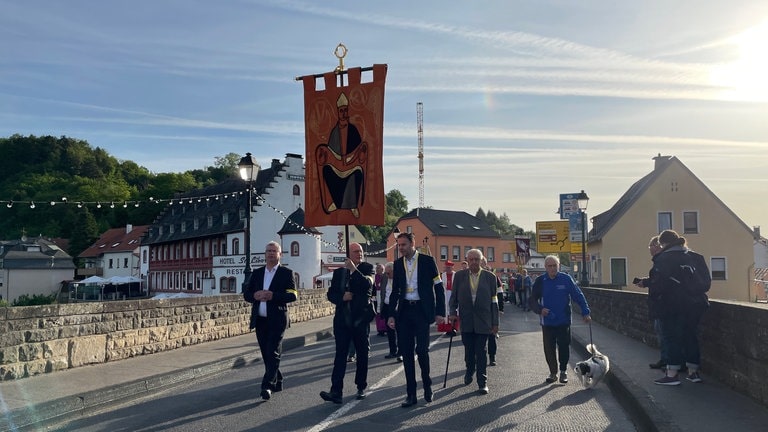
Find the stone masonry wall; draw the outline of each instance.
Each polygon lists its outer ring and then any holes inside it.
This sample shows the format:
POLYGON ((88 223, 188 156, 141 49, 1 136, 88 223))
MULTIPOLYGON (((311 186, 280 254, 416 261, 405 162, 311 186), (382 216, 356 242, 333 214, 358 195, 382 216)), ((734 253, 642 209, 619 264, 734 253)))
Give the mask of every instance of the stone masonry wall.
MULTIPOLYGON (((233 295, 155 300, 149 299, 122 301, 0 308, 0 381, 17 379, 92 364, 112 361, 174 349, 181 347, 240 335, 248 332, 251 304, 244 302, 240 294, 233 295)), ((334 307, 326 298, 326 290, 322 289, 299 290, 299 299, 289 306, 291 322, 301 322, 334 314, 334 307)))
MULTIPOLYGON (((768 388, 765 384, 768 380, 768 305, 717 300, 710 300, 710 307, 701 320, 699 338, 701 347, 702 371, 708 376, 712 376, 738 391, 768 407, 768 388)), ((634 292, 595 288, 582 288, 593 312, 593 319, 606 327, 655 347, 659 346, 658 338, 648 317, 646 294, 634 292)))

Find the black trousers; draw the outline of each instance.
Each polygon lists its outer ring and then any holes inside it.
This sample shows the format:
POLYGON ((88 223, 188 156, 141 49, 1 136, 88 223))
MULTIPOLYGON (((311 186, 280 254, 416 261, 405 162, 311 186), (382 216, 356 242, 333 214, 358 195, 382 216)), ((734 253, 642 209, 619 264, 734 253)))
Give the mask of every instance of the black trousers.
POLYGON ((369 336, 370 323, 363 323, 358 326, 349 326, 344 323, 343 317, 335 317, 334 322, 335 350, 334 365, 331 378, 331 393, 338 394, 342 394, 344 377, 347 366, 347 358, 349 354, 350 344, 355 347, 356 355, 356 362, 355 383, 359 391, 367 388, 368 356, 370 347, 369 336))
MULTIPOLYGON (((399 354, 398 346, 397 341, 397 333, 395 329, 392 329, 387 326, 386 335, 387 333, 389 348, 389 353, 393 355, 399 354)), ((381 308, 382 312, 382 316, 387 317, 391 314, 390 305, 384 303, 381 308)))
POLYGON ((465 355, 466 373, 471 376, 476 371, 477 382, 480 387, 486 386, 487 380, 487 367, 486 344, 492 337, 495 341, 495 335, 472 333, 461 333, 462 341, 465 351, 465 355))
POLYGON ((277 383, 283 381, 283 376, 279 368, 282 348, 282 342, 284 335, 285 328, 275 328, 275 326, 270 326, 269 320, 265 317, 256 317, 256 334, 259 347, 265 367, 265 372, 261 384, 261 390, 265 389, 274 390, 277 383))
POLYGON ((559 361, 559 371, 566 371, 568 367, 570 344, 571 340, 570 325, 562 326, 542 326, 543 341, 545 358, 551 374, 557 373, 559 361))
POLYGON ((430 375, 429 346, 429 329, 430 323, 426 318, 419 302, 401 301, 397 321, 398 340, 400 347, 400 352, 403 357, 403 363, 406 380, 407 396, 416 396, 415 355, 417 355, 421 373, 423 388, 431 390, 432 381, 430 375))

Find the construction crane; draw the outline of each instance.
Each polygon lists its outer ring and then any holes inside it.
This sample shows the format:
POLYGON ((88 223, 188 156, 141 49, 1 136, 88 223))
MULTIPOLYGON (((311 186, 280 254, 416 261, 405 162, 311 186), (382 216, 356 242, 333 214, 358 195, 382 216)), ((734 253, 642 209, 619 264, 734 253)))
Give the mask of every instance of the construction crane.
POLYGON ((424 166, 423 162, 424 158, 423 149, 423 102, 417 102, 417 120, 418 142, 419 176, 418 174, 419 182, 419 208, 425 208, 424 187, 424 166))

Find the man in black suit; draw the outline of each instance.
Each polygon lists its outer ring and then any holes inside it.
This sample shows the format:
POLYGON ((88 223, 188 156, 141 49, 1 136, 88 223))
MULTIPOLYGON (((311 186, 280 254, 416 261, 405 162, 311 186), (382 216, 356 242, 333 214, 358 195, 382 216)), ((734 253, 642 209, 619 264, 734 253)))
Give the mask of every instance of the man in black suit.
POLYGON ((298 296, 293 271, 280 265, 281 247, 278 243, 273 241, 266 245, 265 254, 266 265, 255 270, 252 274, 243 294, 245 301, 253 304, 251 313, 250 328, 255 329, 258 343, 266 369, 261 384, 261 398, 269 401, 273 392, 281 391, 283 387, 283 376, 279 369, 284 333, 288 325, 288 309, 287 304, 296 300, 298 296))
POLYGON ((394 261, 391 300, 398 301, 398 311, 389 313, 388 324, 390 328, 397 328, 400 351, 402 355, 407 386, 407 398, 401 405, 404 409, 416 404, 415 353, 420 367, 425 400, 431 403, 433 395, 431 385, 429 353, 429 327, 433 323, 443 324, 445 315, 445 301, 444 290, 434 257, 418 253, 414 247, 414 237, 412 233, 400 233, 397 237, 398 251, 402 258, 394 261))
POLYGON ((345 261, 345 266, 334 270, 331 285, 326 296, 336 307, 333 325, 335 340, 335 353, 330 392, 323 391, 319 394, 323 400, 340 404, 342 403, 343 382, 347 364, 347 358, 350 342, 354 345, 357 357, 355 379, 357 390, 356 398, 362 401, 366 396, 369 350, 369 330, 374 311, 371 302, 374 280, 374 269, 371 264, 363 261, 364 255, 362 247, 359 243, 351 243, 349 247, 349 257, 345 261))

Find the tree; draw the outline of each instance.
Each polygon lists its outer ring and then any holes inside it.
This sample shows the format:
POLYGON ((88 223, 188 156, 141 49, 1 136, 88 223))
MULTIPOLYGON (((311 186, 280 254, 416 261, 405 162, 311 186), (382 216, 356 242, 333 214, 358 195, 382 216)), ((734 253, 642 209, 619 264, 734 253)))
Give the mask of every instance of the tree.
POLYGON ((408 202, 404 195, 396 188, 387 193, 385 199, 386 203, 385 210, 385 221, 384 225, 379 227, 369 226, 358 226, 358 228, 370 243, 382 243, 386 242, 388 236, 392 231, 398 219, 408 211, 408 202))
POLYGON ((231 152, 223 156, 214 158, 214 167, 222 169, 229 171, 233 174, 237 174, 239 161, 241 160, 242 156, 236 153, 231 152))

